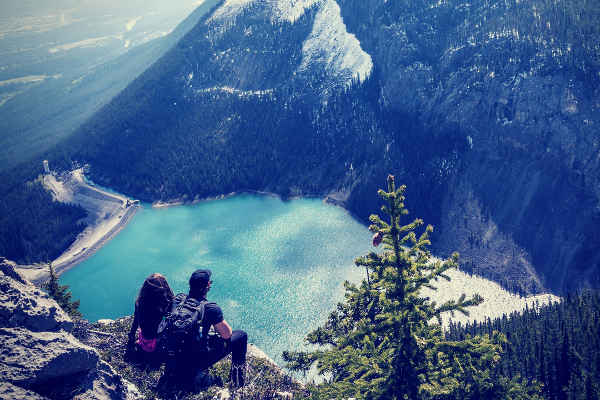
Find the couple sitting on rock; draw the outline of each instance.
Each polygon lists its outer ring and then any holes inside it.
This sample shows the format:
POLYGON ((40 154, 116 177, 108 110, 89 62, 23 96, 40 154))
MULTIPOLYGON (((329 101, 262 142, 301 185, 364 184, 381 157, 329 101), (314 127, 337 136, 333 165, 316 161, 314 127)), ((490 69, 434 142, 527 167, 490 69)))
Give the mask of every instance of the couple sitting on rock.
POLYGON ((133 323, 129 335, 128 354, 137 354, 148 360, 152 359, 159 362, 165 362, 165 371, 163 378, 171 383, 176 382, 196 388, 222 383, 216 378, 212 378, 205 372, 209 367, 231 353, 232 357, 230 376, 232 387, 237 388, 244 386, 246 364, 247 336, 245 332, 239 330, 233 331, 223 317, 222 309, 215 303, 206 301, 206 296, 212 285, 210 270, 196 270, 189 279, 189 293, 174 295, 163 275, 156 273, 151 275, 145 280, 135 303, 135 311, 133 323))

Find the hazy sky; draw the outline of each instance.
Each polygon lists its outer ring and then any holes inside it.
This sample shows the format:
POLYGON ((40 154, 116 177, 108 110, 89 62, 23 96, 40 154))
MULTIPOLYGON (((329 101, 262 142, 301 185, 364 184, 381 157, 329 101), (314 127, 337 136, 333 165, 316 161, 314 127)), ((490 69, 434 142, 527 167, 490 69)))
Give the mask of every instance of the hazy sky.
POLYGON ((109 12, 118 15, 122 15, 133 12, 139 12, 144 13, 150 11, 160 11, 169 14, 178 14, 183 10, 189 12, 193 7, 201 2, 197 0, 172 0, 170 1, 160 0, 54 0, 0 0, 0 19, 11 17, 19 17, 48 15, 54 13, 67 12, 75 10, 83 14, 97 14, 109 12))
POLYGON ((105 62, 125 52, 130 48, 167 34, 173 29, 203 1, 201 0, 28 0, 0 0, 0 82, 31 75, 53 75, 67 73, 74 68, 79 69, 105 62))

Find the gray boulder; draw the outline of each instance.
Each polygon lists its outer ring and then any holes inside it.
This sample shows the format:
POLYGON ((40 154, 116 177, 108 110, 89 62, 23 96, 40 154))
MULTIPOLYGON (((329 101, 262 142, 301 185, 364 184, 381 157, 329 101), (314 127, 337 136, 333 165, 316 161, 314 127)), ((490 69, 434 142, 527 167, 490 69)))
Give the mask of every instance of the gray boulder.
POLYGON ((38 400, 47 400, 48 398, 40 395, 35 392, 14 385, 8 382, 0 382, 0 400, 13 400, 17 399, 38 400))
POLYGON ((83 382, 78 386, 85 391, 73 397, 73 400, 93 400, 116 399, 136 400, 144 398, 134 385, 122 379, 107 362, 100 361, 95 369, 91 371, 83 382))
POLYGON ((0 399, 44 399, 49 398, 54 400, 71 399, 85 400, 106 399, 132 400, 142 398, 136 388, 124 380, 106 363, 101 360, 96 350, 79 342, 70 332, 73 328, 73 323, 67 314, 45 293, 18 274, 10 263, 0 259, 0 399))
POLYGON ((71 331, 73 327, 73 323, 68 315, 42 290, 25 281, 8 263, 2 263, 0 267, 0 327, 22 327, 35 332, 64 330, 71 331))
POLYGON ((4 257, 0 257, 0 272, 5 275, 9 276, 11 278, 23 284, 29 283, 15 270, 15 264, 9 261, 4 257))
POLYGON ((95 350, 78 342, 73 336, 65 332, 32 332, 22 328, 0 328, 0 381, 7 381, 26 388, 38 387, 46 383, 83 373, 94 369, 100 358, 95 350))
POLYGON ((20 328, 0 328, 0 381, 9 384, 1 393, 6 393, 7 398, 31 398, 27 396, 20 397, 16 392, 20 389, 24 392, 33 391, 39 397, 30 397, 35 399, 44 396, 54 399, 98 400, 102 399, 127 400, 139 399, 141 396, 135 387, 122 379, 109 364, 100 360, 96 350, 81 343, 68 332, 33 332, 20 328))

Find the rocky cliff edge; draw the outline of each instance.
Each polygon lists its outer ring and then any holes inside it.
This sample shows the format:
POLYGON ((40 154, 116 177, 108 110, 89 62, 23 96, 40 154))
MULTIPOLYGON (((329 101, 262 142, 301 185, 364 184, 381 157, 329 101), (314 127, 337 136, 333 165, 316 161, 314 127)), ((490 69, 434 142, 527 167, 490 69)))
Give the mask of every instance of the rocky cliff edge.
MULTIPOLYGON (((104 399, 134 400, 148 398, 164 398, 195 399, 227 399, 234 398, 257 399, 287 399, 303 391, 303 386, 285 373, 257 347, 250 345, 248 351, 248 383, 244 389, 232 392, 227 389, 214 386, 200 393, 168 393, 164 396, 156 390, 162 371, 161 367, 153 369, 124 360, 128 329, 131 323, 130 317, 113 320, 102 320, 94 324, 84 321, 72 321, 54 300, 15 271, 14 264, 0 257, 0 400, 31 399, 35 400, 44 399, 56 400, 71 399, 81 400, 104 399)), ((226 383, 230 360, 226 359, 211 368, 211 374, 221 376, 226 383)))
POLYGON ((91 347, 83 344, 72 335, 74 323, 55 301, 16 272, 13 265, 8 261, 0 260, 0 399, 137 399, 142 397, 135 387, 120 377, 110 365, 101 359, 98 351, 91 347))

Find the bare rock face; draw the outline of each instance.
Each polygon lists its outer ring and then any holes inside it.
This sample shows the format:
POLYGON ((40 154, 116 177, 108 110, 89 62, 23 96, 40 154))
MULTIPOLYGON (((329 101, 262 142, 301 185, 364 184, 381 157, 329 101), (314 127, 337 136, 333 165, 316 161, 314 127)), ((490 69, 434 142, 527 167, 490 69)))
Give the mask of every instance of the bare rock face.
POLYGON ((0 257, 0 272, 21 283, 25 284, 28 282, 16 272, 14 268, 15 264, 9 261, 4 257, 0 257))
POLYGON ((85 391, 74 396, 72 400, 99 400, 119 398, 120 399, 133 400, 142 399, 143 397, 139 392, 136 387, 129 382, 123 380, 114 370, 109 364, 103 361, 99 361, 95 369, 91 370, 79 386, 85 391), (115 394, 121 394, 116 397, 115 394))
MULTIPOLYGON (((397 2, 338 0, 349 31, 354 33, 380 73, 381 100, 388 111, 387 117, 399 116, 412 124, 391 138, 392 168, 408 188, 408 207, 412 214, 434 225, 433 249, 437 256, 445 257, 458 250, 465 270, 493 279, 507 287, 526 293, 549 291, 560 293, 583 287, 600 287, 600 237, 598 227, 600 219, 600 167, 598 129, 600 118, 600 79, 597 53, 589 50, 584 35, 577 35, 576 45, 569 37, 575 28, 553 12, 557 3, 565 16, 580 11, 584 16, 591 8, 574 9, 567 0, 551 4, 541 1, 496 3, 492 6, 484 0, 444 2, 434 6, 427 2, 413 2, 410 6, 397 2), (401 160, 409 150, 406 138, 410 131, 416 132, 414 153, 421 157, 411 164, 402 164, 401 160), (419 165, 426 179, 411 178, 411 165, 419 165), (403 141, 403 146, 394 151, 393 141, 403 141), (427 170, 423 164, 436 166, 427 170)), ((349 203, 358 204, 352 211, 356 213, 361 205, 351 195, 349 203)))
POLYGON ((86 372, 94 368, 99 360, 99 356, 92 348, 82 345, 71 335, 64 332, 33 332, 23 328, 0 328, 0 375, 1 379, 25 387, 35 387, 50 381, 64 377, 86 372))
POLYGON ((74 324, 67 314, 59 307, 57 303, 44 292, 23 279, 8 262, 2 262, 0 266, 0 326, 7 327, 21 327, 35 332, 64 330, 70 332, 74 324))
POLYGON ((20 276, 9 263, 0 261, 0 399, 77 399, 81 400, 104 399, 133 399, 139 397, 109 365, 101 360, 96 350, 79 342, 70 332, 74 324, 53 299, 20 276))
POLYGON ((35 392, 19 387, 7 382, 0 382, 0 400, 28 399, 29 400, 47 400, 48 398, 40 395, 35 392))

